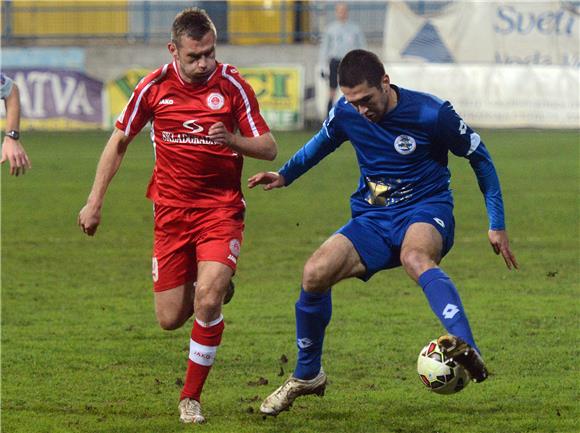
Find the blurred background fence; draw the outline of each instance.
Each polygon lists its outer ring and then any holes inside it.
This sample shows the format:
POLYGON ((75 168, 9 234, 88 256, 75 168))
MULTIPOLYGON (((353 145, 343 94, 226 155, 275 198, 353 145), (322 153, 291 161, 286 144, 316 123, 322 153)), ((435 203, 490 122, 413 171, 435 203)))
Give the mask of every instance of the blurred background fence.
MULTIPOLYGON (((138 81, 149 72, 170 61, 166 46, 174 16, 185 7, 198 6, 207 10, 218 30, 217 60, 237 65, 255 89, 263 111, 272 129, 300 129, 309 121, 316 125, 326 114, 328 83, 320 76, 319 42, 324 31, 335 18, 336 2, 283 0, 177 1, 119 0, 2 0, 2 37, 1 70, 14 79, 21 91, 23 128, 52 129, 110 128, 138 81)), ((389 1, 347 1, 351 20, 364 31, 370 49, 382 58, 393 83, 449 99, 468 122, 475 126, 493 127, 580 128, 580 1, 556 0, 516 0, 496 1, 460 0, 389 1)))
MULTIPOLYGON (((70 45, 120 42, 132 43, 141 42, 166 42, 174 16, 185 7, 197 6, 206 10, 218 28, 218 41, 222 43, 243 44, 280 44, 310 42, 317 42, 326 24, 334 20, 334 3, 305 1, 282 0, 174 1, 85 0, 81 1, 51 0, 42 1, 12 0, 2 0, 2 42, 6 45, 70 45)), ((360 1, 350 3, 350 15, 353 20, 364 24, 364 32, 370 42, 382 42, 387 2, 360 1)), ((417 2, 417 8, 428 10, 430 2, 417 2)))

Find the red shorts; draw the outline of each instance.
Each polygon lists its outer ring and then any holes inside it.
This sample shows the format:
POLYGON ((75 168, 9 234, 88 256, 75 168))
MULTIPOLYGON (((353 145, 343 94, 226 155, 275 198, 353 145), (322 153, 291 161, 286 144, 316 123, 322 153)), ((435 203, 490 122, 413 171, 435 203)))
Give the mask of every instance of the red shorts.
POLYGON ((243 237, 244 221, 244 208, 224 208, 202 209, 179 208, 155 205, 154 247, 152 265, 152 274, 154 285, 154 291, 158 292, 174 288, 190 281, 195 281, 197 276, 197 261, 214 261, 222 263, 230 267, 235 271, 243 237))

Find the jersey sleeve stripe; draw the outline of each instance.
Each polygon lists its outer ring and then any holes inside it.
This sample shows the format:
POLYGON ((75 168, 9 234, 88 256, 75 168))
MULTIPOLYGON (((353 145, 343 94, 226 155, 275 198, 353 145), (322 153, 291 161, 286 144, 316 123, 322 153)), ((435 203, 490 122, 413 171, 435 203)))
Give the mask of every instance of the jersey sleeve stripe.
POLYGON ((331 139, 330 134, 328 130, 328 125, 331 123, 335 116, 335 109, 336 108, 332 107, 328 114, 328 118, 323 123, 323 129, 328 138, 331 139))
POLYGON ((131 131, 131 125, 139 109, 142 98, 150 87, 164 77, 166 73, 169 64, 165 64, 162 70, 160 75, 147 84, 140 92, 124 132, 125 136, 129 136, 131 131))
POLYGON ((117 121, 118 121, 121 123, 123 123, 125 119, 125 117, 126 111, 128 107, 133 99, 135 94, 133 92, 129 100, 118 117, 117 121))
POLYGON ((175 72, 176 76, 182 85, 185 85, 184 81, 182 79, 178 70, 178 68, 176 64, 175 59, 172 63, 173 68, 175 72))
POLYGON ((222 70, 222 75, 225 77, 239 90, 245 105, 247 117, 253 134, 255 137, 260 135, 257 129, 251 113, 251 106, 247 95, 241 84, 232 76, 227 73, 226 70, 228 65, 224 63, 222 70))
POLYGON ((470 136, 470 147, 466 155, 467 156, 468 156, 474 152, 478 147, 481 142, 481 138, 480 137, 477 133, 473 132, 470 136))

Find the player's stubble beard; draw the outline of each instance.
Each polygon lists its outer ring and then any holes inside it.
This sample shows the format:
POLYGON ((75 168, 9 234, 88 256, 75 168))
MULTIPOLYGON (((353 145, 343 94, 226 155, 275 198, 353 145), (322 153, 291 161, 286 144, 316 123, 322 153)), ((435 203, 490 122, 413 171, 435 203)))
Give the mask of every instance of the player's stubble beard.
POLYGON ((382 109, 380 109, 376 116, 376 120, 372 120, 377 122, 387 113, 393 110, 396 106, 398 102, 398 96, 396 91, 390 85, 386 90, 385 88, 383 95, 380 95, 384 98, 382 102, 384 105, 382 109))
POLYGON ((390 85, 388 82, 386 89, 382 84, 379 90, 380 94, 378 96, 378 103, 364 115, 369 121, 376 123, 380 122, 384 115, 389 112, 393 110, 397 104, 398 100, 398 96, 396 91, 390 85))
POLYGON ((380 121, 386 113, 392 110, 396 104, 396 94, 393 89, 389 87, 389 89, 381 89, 381 93, 379 97, 379 103, 376 107, 376 109, 371 110, 364 116, 369 120, 376 123, 380 121))

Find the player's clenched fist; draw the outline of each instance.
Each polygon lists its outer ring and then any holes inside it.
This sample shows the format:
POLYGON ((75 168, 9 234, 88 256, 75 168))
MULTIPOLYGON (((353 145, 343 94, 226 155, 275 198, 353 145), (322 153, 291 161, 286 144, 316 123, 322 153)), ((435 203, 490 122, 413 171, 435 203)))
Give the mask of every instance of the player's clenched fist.
POLYGON ((100 222, 101 217, 100 210, 86 204, 79 213, 78 217, 77 222, 79 226, 83 232, 90 236, 94 235, 100 222))
POLYGON ((229 146, 233 144, 234 140, 234 134, 230 133, 222 122, 217 122, 210 127, 208 133, 208 137, 213 140, 217 144, 229 146))
POLYGON ((264 190, 270 190, 276 188, 280 188, 285 186, 285 178, 280 174, 276 172, 261 172, 256 174, 248 179, 248 187, 252 188, 259 184, 264 184, 264 190))

